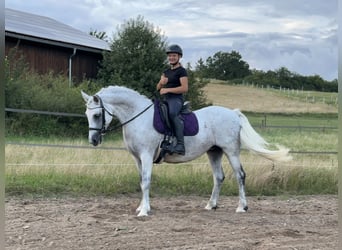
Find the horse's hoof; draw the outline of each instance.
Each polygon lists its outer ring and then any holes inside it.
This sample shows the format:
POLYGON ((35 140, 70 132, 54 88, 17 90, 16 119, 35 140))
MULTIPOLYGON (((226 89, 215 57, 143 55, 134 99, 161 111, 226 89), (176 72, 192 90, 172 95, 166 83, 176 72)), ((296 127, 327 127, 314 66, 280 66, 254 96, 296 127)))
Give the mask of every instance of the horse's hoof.
POLYGON ((217 205, 213 206, 212 207, 209 203, 205 208, 207 210, 215 210, 219 207, 217 205))
POLYGON ((248 208, 248 206, 246 206, 242 208, 240 207, 239 206, 236 210, 237 213, 243 213, 247 212, 248 208))
POLYGON ((148 214, 149 213, 145 212, 140 211, 138 215, 137 216, 137 217, 141 217, 148 216, 148 214))

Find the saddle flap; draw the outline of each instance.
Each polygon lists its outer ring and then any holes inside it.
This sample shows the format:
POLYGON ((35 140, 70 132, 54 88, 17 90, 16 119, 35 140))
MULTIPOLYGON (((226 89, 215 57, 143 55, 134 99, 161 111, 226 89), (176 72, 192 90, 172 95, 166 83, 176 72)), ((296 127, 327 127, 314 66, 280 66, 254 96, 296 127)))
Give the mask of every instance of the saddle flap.
POLYGON ((168 107, 166 103, 162 102, 160 102, 159 105, 160 111, 160 115, 163 122, 169 131, 173 130, 172 129, 172 127, 169 119, 168 112, 168 107))

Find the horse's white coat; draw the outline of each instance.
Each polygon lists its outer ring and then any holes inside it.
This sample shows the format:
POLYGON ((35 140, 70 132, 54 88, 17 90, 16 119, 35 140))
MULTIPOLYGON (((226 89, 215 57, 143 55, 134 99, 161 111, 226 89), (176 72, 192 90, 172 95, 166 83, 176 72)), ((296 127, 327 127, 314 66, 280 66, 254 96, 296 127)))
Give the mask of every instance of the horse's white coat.
MULTIPOLYGON (((189 161, 207 153, 212 168, 214 184, 210 199, 205 209, 211 209, 216 208, 222 183, 224 179, 224 174, 221 162, 223 154, 227 156, 237 178, 239 189, 239 204, 235 212, 246 212, 247 208, 247 203, 245 195, 245 175, 240 160, 240 147, 243 146, 252 151, 273 161, 279 161, 291 159, 288 155, 288 149, 283 148, 271 151, 266 148, 267 142, 253 129, 245 116, 239 110, 232 110, 217 106, 210 106, 194 111, 199 121, 199 133, 195 136, 185 137, 185 143, 186 153, 184 156, 175 154, 173 155, 166 155, 164 161, 171 163, 177 163, 189 161)), ((138 208, 137 207, 138 216, 147 216, 150 210, 149 193, 154 155, 161 140, 164 135, 158 133, 153 127, 153 108, 152 107, 132 121, 123 126, 123 137, 127 149, 133 156, 140 175, 142 195, 142 199, 138 208)), ((96 95, 101 98, 106 109, 123 123, 133 117, 151 104, 151 100, 133 90, 124 87, 114 86, 110 86, 99 91, 96 95)), ((86 114, 88 119, 89 127, 101 128, 102 125, 100 103, 95 99, 83 92, 81 92, 87 107, 86 114)), ((89 142, 94 145, 98 144, 101 137, 100 132, 95 130, 89 130, 89 142)), ((112 116, 106 112, 105 114, 106 126, 110 124, 112 116)))

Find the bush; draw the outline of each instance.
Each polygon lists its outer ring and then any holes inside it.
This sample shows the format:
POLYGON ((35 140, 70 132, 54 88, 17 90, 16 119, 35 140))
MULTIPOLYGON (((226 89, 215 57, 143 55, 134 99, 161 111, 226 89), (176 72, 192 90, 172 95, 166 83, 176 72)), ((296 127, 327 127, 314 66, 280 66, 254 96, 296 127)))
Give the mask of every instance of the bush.
MULTIPOLYGON (((6 73, 5 92, 5 107, 7 108, 31 110, 83 114, 85 110, 84 102, 79 91, 82 90, 94 92, 99 88, 95 82, 84 81, 79 85, 75 87, 69 87, 69 83, 67 77, 57 76, 51 74, 41 75, 29 71, 26 65, 24 57, 20 56, 13 49, 5 60, 6 73)), ((6 112, 5 121, 7 136, 11 135, 48 136, 76 136, 83 135, 88 132, 87 118, 26 113, 22 113, 6 112)))
MULTIPOLYGON (((14 79, 6 83, 6 90, 5 88, 6 97, 5 104, 7 108, 56 112, 82 114, 85 112, 84 102, 80 94, 81 88, 87 91, 87 87, 88 83, 83 83, 78 87, 69 88, 67 79, 60 77, 55 77, 50 74, 41 76, 32 73, 18 79, 14 79)), ((25 113, 20 113, 6 112, 6 135, 30 135, 47 136, 56 135, 75 136, 86 133, 87 127, 87 118, 52 115, 25 113)))

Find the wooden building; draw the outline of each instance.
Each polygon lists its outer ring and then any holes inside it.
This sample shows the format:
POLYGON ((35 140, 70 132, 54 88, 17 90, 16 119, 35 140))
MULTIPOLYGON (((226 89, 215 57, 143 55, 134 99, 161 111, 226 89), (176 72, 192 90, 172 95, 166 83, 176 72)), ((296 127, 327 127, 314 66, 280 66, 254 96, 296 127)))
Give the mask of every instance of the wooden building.
POLYGON ((67 76, 70 82, 79 82, 85 79, 95 78, 97 74, 99 63, 102 59, 102 55, 103 51, 110 50, 109 44, 105 41, 100 39, 50 18, 6 8, 5 11, 5 55, 7 55, 11 49, 16 47, 23 55, 31 70, 42 74, 50 72, 67 76))

